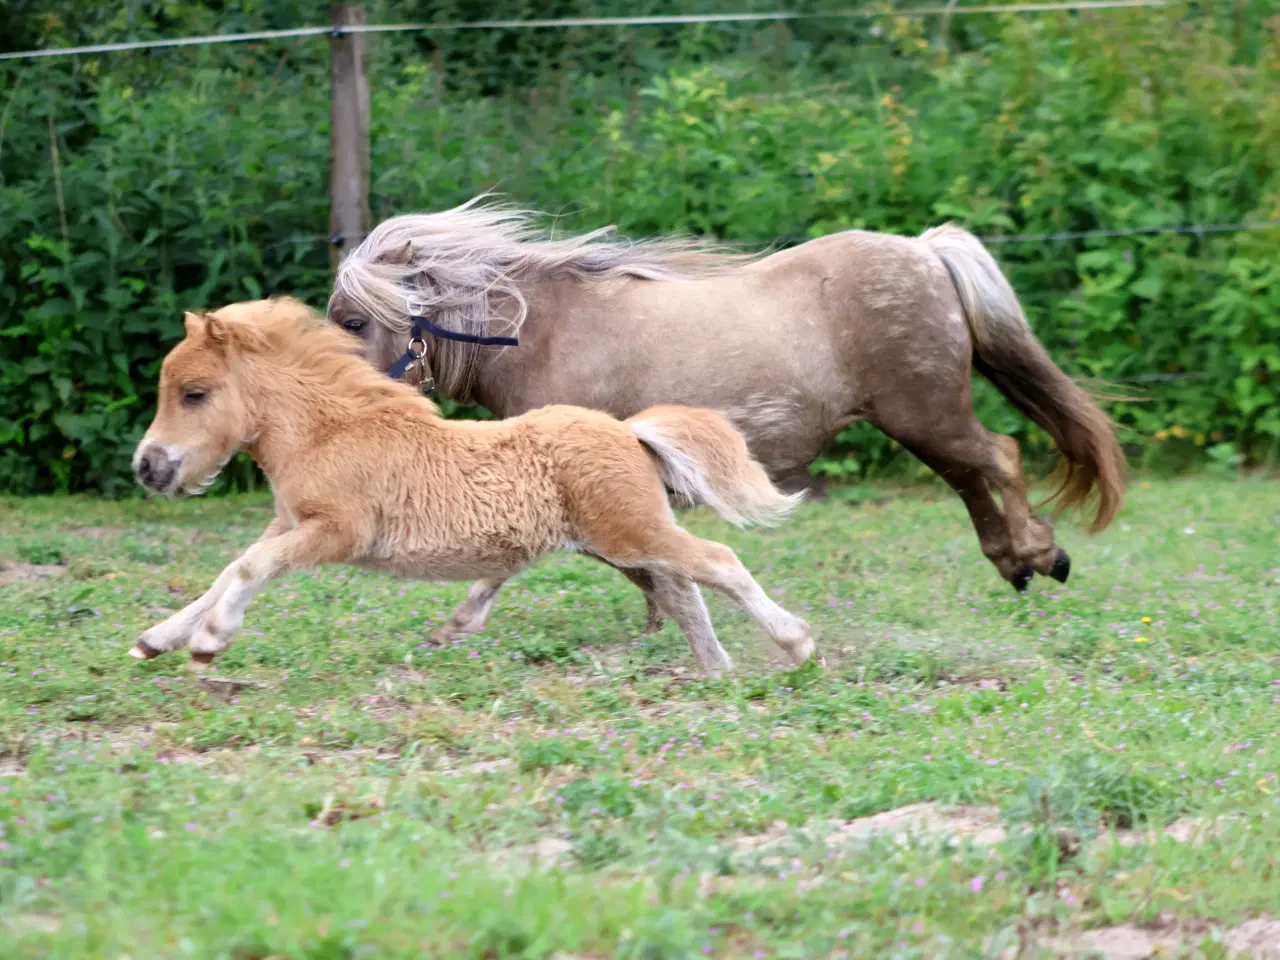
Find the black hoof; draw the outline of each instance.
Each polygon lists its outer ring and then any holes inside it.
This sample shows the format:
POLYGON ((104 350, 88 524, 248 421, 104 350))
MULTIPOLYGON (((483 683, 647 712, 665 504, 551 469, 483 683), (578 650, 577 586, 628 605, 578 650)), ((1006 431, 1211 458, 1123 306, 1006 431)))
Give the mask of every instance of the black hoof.
POLYGON ((1059 548, 1057 555, 1050 573, 1051 577, 1060 583, 1066 583, 1069 577, 1071 569, 1071 561, 1069 556, 1064 549, 1059 548))
POLYGON ((1035 574, 1030 566, 1023 566, 1016 571, 1010 582, 1018 593, 1025 592, 1035 574))

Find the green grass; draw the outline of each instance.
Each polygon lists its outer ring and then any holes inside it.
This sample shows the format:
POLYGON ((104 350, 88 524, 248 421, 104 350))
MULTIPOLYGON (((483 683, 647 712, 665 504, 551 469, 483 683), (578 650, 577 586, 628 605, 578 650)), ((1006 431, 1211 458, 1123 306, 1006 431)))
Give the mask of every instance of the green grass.
POLYGON ((642 638, 643 600, 616 572, 576 557, 555 558, 510 583, 485 633, 439 649, 427 637, 463 597, 466 585, 404 582, 341 567, 290 577, 264 593, 214 674, 254 684, 217 690, 186 672, 184 656, 139 663, 124 656, 140 631, 196 596, 268 521, 266 499, 107 503, 80 499, 0 500, 0 561, 66 566, 63 576, 0 583, 0 951, 6 957, 110 958, 627 957, 977 956, 1085 928, 1164 917, 1197 932, 1280 911, 1280 781, 1280 483, 1259 478, 1135 482, 1123 516, 1100 538, 1059 530, 1076 568, 1066 588, 1041 578, 1019 599, 983 560, 958 501, 940 487, 875 491, 808 505, 779 530, 738 532, 698 511, 687 525, 734 546, 768 591, 817 627, 828 667, 790 670, 738 610, 709 597, 713 618, 738 668, 729 678, 703 679, 674 626, 642 638), (994 844, 924 832, 904 841, 823 842, 836 823, 924 801, 971 805, 1005 829, 994 844), (1202 844, 1159 838, 1165 824, 1192 817, 1217 824, 1202 844), (1153 835, 1127 847, 1106 839, 1116 829, 1153 835), (742 840, 772 831, 774 846, 742 840))

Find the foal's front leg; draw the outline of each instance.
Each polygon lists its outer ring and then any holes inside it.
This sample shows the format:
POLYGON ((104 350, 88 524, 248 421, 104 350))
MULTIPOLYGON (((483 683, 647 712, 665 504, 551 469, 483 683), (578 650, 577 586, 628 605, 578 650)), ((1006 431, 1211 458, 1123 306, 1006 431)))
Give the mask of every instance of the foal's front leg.
POLYGON ((231 581, 206 615, 190 642, 192 668, 202 669, 230 644, 231 639, 241 626, 247 606, 271 581, 295 569, 351 559, 355 551, 356 537, 335 524, 310 519, 280 536, 257 543, 225 571, 231 573, 231 581))
POLYGON ((193 665, 204 667, 225 647, 242 622, 245 610, 253 598, 273 579, 297 568, 348 559, 354 551, 355 539, 337 527, 320 521, 308 521, 293 529, 277 518, 260 540, 223 570, 209 591, 183 611, 146 633, 129 654, 145 659, 190 643, 193 665), (172 621, 183 627, 194 619, 195 624, 179 636, 174 628, 165 629, 172 621), (153 639, 170 644, 159 649, 152 645, 153 639))
MULTIPOLYGON (((195 630, 232 581, 232 567, 227 567, 205 593, 182 610, 144 632, 138 642, 129 652, 130 656, 140 659, 150 659, 163 653, 187 646, 195 630)), ((262 542, 279 536, 289 530, 289 524, 277 515, 270 523, 249 551, 255 550, 262 542)))

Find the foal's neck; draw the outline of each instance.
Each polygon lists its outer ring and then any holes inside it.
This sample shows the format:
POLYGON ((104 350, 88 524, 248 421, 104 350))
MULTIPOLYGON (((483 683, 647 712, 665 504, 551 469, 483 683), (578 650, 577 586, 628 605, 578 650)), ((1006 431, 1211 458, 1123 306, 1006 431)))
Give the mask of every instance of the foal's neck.
POLYGON ((358 376, 354 385, 340 375, 335 377, 332 370, 320 370, 276 364, 265 360, 249 367, 245 392, 251 426, 251 438, 247 444, 247 450, 272 481, 324 438, 351 429, 361 410, 376 398, 361 395, 358 376))

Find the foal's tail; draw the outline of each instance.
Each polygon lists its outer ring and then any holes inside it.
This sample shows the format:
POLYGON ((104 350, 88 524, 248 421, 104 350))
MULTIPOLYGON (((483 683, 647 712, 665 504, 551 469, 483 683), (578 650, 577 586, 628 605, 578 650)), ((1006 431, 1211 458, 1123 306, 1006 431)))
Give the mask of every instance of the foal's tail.
POLYGON ((985 247, 971 233, 949 224, 928 230, 919 238, 946 266, 961 300, 975 344, 974 366, 1006 396, 1016 407, 1050 434, 1064 459, 1060 486, 1050 499, 1058 499, 1058 510, 1084 505, 1096 489, 1098 503, 1090 531, 1096 532, 1108 526, 1123 501, 1125 460, 1110 421, 1088 393, 1066 376, 1055 364, 1033 334, 1014 291, 985 247))
POLYGON ((774 525, 799 503, 804 494, 784 495, 775 488, 760 465, 750 454, 743 436, 725 417, 711 410, 676 406, 654 406, 628 419, 624 422, 653 455, 663 482, 682 499, 692 504, 706 504, 725 519, 740 526, 749 524, 774 525))

